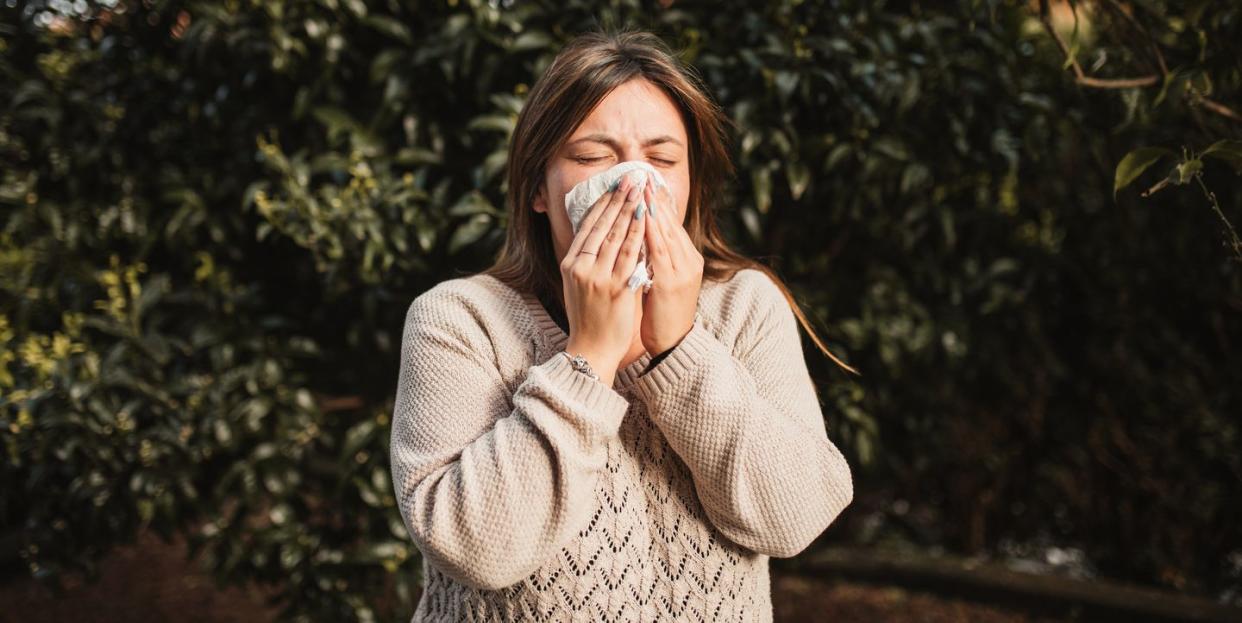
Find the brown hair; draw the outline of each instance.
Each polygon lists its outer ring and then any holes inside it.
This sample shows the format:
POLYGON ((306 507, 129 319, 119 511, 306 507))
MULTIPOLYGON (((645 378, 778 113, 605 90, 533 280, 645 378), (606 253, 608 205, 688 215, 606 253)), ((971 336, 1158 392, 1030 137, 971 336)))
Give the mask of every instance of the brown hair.
POLYGON ((772 269, 731 249, 718 229, 713 215, 724 181, 736 173, 726 147, 726 130, 735 126, 709 96, 695 70, 680 63, 660 38, 650 32, 627 30, 616 32, 590 32, 577 36, 564 47, 532 87, 512 134, 508 155, 506 204, 510 217, 505 240, 493 265, 482 271, 521 291, 560 298, 562 285, 548 216, 531 208, 544 178, 546 163, 601 100, 615 88, 635 78, 643 78, 664 91, 680 110, 687 129, 691 186, 687 209, 686 230, 704 259, 704 280, 727 281, 740 269, 753 268, 766 273, 781 290, 797 318, 818 348, 842 368, 858 373, 831 353, 812 327, 787 286, 772 269))

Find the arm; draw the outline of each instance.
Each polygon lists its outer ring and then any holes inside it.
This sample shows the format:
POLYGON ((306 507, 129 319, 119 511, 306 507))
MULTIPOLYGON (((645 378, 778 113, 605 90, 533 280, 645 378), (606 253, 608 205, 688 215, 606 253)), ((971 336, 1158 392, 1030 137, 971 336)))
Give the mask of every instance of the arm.
POLYGON ((682 341, 657 365, 636 381, 637 394, 647 405, 650 416, 689 469, 708 518, 729 539, 756 552, 775 557, 791 557, 806 548, 853 499, 851 470, 837 447, 828 439, 817 395, 805 364, 795 316, 778 288, 765 276, 733 352, 697 320, 682 341))
POLYGON ((588 521, 593 510, 597 474, 606 465, 608 440, 615 437, 629 402, 611 388, 572 369, 560 354, 529 368, 528 376, 511 395, 489 357, 492 349, 485 334, 469 312, 425 294, 413 302, 405 319, 399 379, 391 434, 391 468, 399 508, 410 535, 424 556, 443 572, 466 585, 493 590, 514 584, 536 570, 588 521))

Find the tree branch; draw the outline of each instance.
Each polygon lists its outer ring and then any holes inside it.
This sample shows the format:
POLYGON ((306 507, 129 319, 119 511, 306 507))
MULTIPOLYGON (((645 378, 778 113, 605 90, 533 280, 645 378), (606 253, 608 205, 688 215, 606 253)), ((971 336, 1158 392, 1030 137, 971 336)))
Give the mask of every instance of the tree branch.
POLYGON ((1104 79, 1087 76, 1076 58, 1071 53, 1067 44, 1056 30, 1051 20, 1048 0, 1040 0, 1040 20, 1046 30, 1069 61, 1075 74, 1076 82, 1081 85, 1094 88, 1109 89, 1120 89, 1150 86, 1156 84, 1160 81, 1160 77, 1156 75, 1145 76, 1134 78, 1112 79, 1104 79))
POLYGON ((1242 115, 1241 115, 1225 105, 1204 96, 1196 89, 1192 86, 1191 90, 1194 94, 1194 100, 1202 105, 1209 110, 1237 122, 1242 123, 1242 115))

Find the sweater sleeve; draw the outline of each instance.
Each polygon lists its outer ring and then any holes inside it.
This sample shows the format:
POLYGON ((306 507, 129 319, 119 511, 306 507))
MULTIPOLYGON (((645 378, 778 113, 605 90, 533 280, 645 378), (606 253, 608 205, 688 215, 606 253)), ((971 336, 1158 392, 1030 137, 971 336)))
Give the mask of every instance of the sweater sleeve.
POLYGON ((510 393, 497 369, 486 332, 471 313, 430 295, 431 290, 414 300, 406 315, 390 445, 391 470, 401 515, 413 541, 430 563, 455 580, 477 588, 496 590, 516 583, 539 568, 591 518, 597 474, 606 466, 608 440, 614 438, 630 403, 611 388, 574 370, 561 355, 529 367, 528 376, 510 393))
POLYGON ((764 275, 732 351, 697 319, 689 332, 661 363, 636 380, 636 393, 669 443, 687 465, 709 520, 730 540, 757 553, 786 558, 798 554, 826 529, 853 499, 852 471, 837 447, 829 440, 815 389, 806 366, 794 313, 774 283, 764 275))

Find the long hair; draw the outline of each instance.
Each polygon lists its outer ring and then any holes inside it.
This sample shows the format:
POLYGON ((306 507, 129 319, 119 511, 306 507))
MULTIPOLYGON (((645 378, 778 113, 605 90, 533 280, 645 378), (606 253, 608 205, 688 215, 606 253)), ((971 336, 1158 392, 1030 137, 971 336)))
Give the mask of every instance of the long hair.
POLYGON ((562 286, 548 214, 536 212, 531 208, 545 175, 546 163, 601 100, 615 88, 634 78, 643 78, 664 91, 677 106, 687 129, 690 177, 686 231, 704 259, 704 280, 728 281, 739 269, 752 268, 766 273, 781 290, 797 318, 818 348, 839 366, 857 375, 857 371, 831 353, 812 327, 786 284, 770 267, 732 250, 718 229, 714 216, 724 182, 734 176, 735 170, 727 149, 727 131, 736 128, 710 96, 696 72, 680 62, 658 36, 644 31, 624 30, 617 32, 590 32, 577 36, 565 46, 531 88, 526 102, 517 119, 508 152, 506 207, 510 215, 506 237, 493 265, 483 271, 518 290, 558 299, 562 286))

